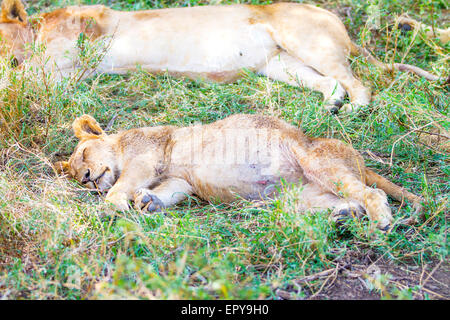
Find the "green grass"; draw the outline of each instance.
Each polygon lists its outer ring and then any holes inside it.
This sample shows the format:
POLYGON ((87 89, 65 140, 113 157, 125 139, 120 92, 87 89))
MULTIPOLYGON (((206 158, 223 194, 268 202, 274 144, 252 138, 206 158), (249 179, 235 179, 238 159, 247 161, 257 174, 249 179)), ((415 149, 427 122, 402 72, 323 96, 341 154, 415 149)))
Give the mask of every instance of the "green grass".
MULTIPOLYGON (((448 232, 449 155, 436 143, 423 139, 423 131, 435 133, 450 129, 448 85, 431 83, 406 73, 383 74, 357 57, 353 62, 353 69, 374 92, 373 103, 353 114, 333 116, 323 109, 321 95, 306 89, 298 89, 248 73, 236 83, 225 85, 147 74, 143 70, 123 76, 100 75, 85 81, 68 80, 59 84, 36 81, 33 73, 20 73, 1 62, 0 79, 8 79, 10 84, 0 90, 0 298, 49 299, 141 298, 160 299, 278 299, 280 290, 288 292, 292 298, 308 298, 323 289, 324 277, 299 285, 296 280, 326 270, 337 268, 350 259, 355 264, 363 264, 363 257, 388 260, 398 266, 419 267, 448 259, 448 232), (85 113, 91 114, 105 127, 113 119, 111 131, 162 124, 189 125, 197 122, 209 123, 235 113, 262 113, 276 116, 301 127, 311 136, 333 137, 347 141, 364 154, 369 166, 400 185, 425 198, 425 220, 412 227, 396 226, 390 234, 372 233, 367 219, 349 222, 344 230, 338 229, 328 219, 328 213, 298 215, 290 204, 302 190, 286 188, 286 201, 274 200, 263 208, 242 200, 231 205, 207 203, 193 197, 164 213, 145 215, 132 211, 110 218, 104 215, 111 209, 100 196, 90 193, 75 182, 56 176, 50 163, 69 157, 77 142, 70 127, 74 118, 85 113)), ((406 12, 428 24, 445 23, 444 9, 448 11, 444 1, 390 1, 381 7, 381 30, 369 33, 365 25, 368 3, 350 0, 316 2, 339 13, 355 42, 366 44, 381 60, 411 63, 448 77, 448 46, 388 28, 393 22, 393 13, 406 12)), ((369 285, 380 298, 436 298, 420 286, 401 286, 392 281, 387 271, 369 285)), ((113 1, 112 8, 131 10, 215 3, 235 3, 240 1, 121 1, 113 1)), ((33 1, 27 5, 29 14, 54 9, 77 1, 33 1)), ((396 219, 411 215, 412 208, 391 201, 396 219)), ((271 1, 247 1, 256 4, 271 1)))

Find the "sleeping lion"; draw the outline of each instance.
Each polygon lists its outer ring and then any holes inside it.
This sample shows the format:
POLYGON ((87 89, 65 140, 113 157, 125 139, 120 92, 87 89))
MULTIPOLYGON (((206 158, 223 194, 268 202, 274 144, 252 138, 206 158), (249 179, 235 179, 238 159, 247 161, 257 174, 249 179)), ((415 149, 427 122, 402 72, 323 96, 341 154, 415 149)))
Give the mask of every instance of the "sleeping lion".
POLYGON ((94 118, 88 115, 81 116, 73 122, 74 135, 80 140, 69 160, 55 163, 57 171, 63 171, 87 187, 106 193, 106 200, 121 210, 128 210, 130 200, 138 210, 154 211, 175 205, 190 195, 195 195, 207 201, 231 202, 239 198, 260 200, 276 196, 281 185, 302 184, 303 188, 297 211, 330 209, 334 218, 339 219, 343 216, 366 214, 381 230, 388 230, 393 220, 386 193, 400 201, 406 199, 414 205, 417 213, 420 209, 421 198, 396 185, 367 168, 361 155, 350 146, 336 139, 314 138, 307 137, 297 128, 273 117, 260 115, 240 114, 210 124, 185 127, 163 126, 140 128, 107 135, 94 118))
POLYGON ((336 15, 326 10, 308 4, 282 3, 267 5, 234 5, 175 8, 127 12, 113 10, 101 5, 85 6, 73 6, 56 10, 29 18, 20 0, 3 0, 0 18, 0 36, 5 43, 2 52, 10 56, 13 65, 20 65, 29 54, 26 49, 34 42, 40 47, 46 47, 44 58, 33 57, 30 63, 39 66, 47 61, 43 69, 57 79, 79 72, 79 79, 99 73, 112 73, 121 74, 135 70, 138 66, 152 73, 165 73, 197 79, 207 79, 218 82, 232 82, 241 76, 244 69, 299 87, 304 86, 323 93, 326 108, 334 113, 342 110, 351 111, 370 102, 371 92, 353 75, 348 59, 349 55, 363 55, 372 63, 384 70, 395 69, 414 72, 432 81, 440 78, 414 66, 396 63, 387 65, 376 59, 366 50, 352 42, 343 24, 336 15), (90 70, 82 70, 81 51, 87 47, 86 43, 102 43, 106 51, 100 55, 99 63, 90 70), (348 92, 351 103, 343 106, 344 98, 348 92))

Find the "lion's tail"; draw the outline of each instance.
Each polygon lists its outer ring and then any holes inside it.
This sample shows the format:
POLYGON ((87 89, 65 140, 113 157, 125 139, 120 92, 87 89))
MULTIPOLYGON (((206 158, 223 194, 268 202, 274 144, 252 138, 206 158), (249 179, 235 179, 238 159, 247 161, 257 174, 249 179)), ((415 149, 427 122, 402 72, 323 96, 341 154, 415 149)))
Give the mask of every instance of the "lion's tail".
POLYGON ((379 175, 366 167, 365 171, 366 175, 366 184, 369 186, 376 184, 376 187, 383 190, 389 195, 398 201, 402 202, 406 199, 411 202, 416 211, 414 215, 418 215, 421 212, 422 208, 421 202, 424 200, 420 197, 415 195, 403 188, 393 183, 387 179, 379 175))
POLYGON ((391 65, 386 64, 377 59, 373 56, 371 54, 368 50, 360 46, 359 46, 352 42, 351 49, 350 53, 355 56, 358 55, 362 55, 371 63, 375 65, 381 69, 385 71, 390 71, 394 69, 401 71, 409 71, 414 73, 426 79, 431 81, 435 81, 440 80, 440 77, 430 73, 418 67, 412 65, 400 63, 394 63, 391 65))

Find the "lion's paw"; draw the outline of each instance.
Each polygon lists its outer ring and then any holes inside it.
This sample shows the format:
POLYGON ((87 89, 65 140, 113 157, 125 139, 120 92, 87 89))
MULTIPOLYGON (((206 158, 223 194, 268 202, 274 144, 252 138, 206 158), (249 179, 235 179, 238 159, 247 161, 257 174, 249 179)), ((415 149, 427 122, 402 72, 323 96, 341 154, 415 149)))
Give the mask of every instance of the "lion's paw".
POLYGON ((117 192, 109 192, 106 197, 104 201, 111 203, 116 206, 117 209, 121 211, 125 211, 129 209, 129 207, 127 199, 126 194, 117 192))
POLYGON ((165 207, 164 204, 156 195, 152 194, 150 190, 144 189, 139 189, 135 194, 135 205, 136 209, 144 211, 155 212, 159 212, 165 207))
POLYGON ((334 208, 331 214, 330 218, 335 222, 337 226, 342 226, 345 221, 352 218, 360 218, 364 215, 366 214, 366 210, 358 203, 353 201, 351 201, 344 203, 340 204, 334 208))
POLYGON ((326 102, 324 106, 331 114, 336 115, 338 114, 340 109, 344 104, 343 99, 337 99, 333 101, 326 102))

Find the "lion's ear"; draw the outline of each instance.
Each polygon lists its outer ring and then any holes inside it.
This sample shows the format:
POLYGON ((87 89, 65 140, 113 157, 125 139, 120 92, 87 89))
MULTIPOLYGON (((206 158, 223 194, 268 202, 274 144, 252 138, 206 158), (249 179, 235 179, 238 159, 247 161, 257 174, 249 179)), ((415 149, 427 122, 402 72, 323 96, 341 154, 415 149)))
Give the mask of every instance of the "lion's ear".
POLYGON ((25 25, 27 22, 27 14, 24 8, 24 6, 20 0, 3 0, 1 4, 1 9, 0 22, 19 22, 25 25))
POLYGON ((104 132, 96 120, 92 117, 88 115, 83 115, 75 120, 72 125, 75 135, 75 136, 81 140, 86 139, 99 138, 105 136, 104 132))
POLYGON ((58 161, 53 164, 54 169, 56 170, 57 174, 61 175, 62 174, 69 174, 70 176, 69 168, 70 170, 69 162, 65 161, 58 161))

